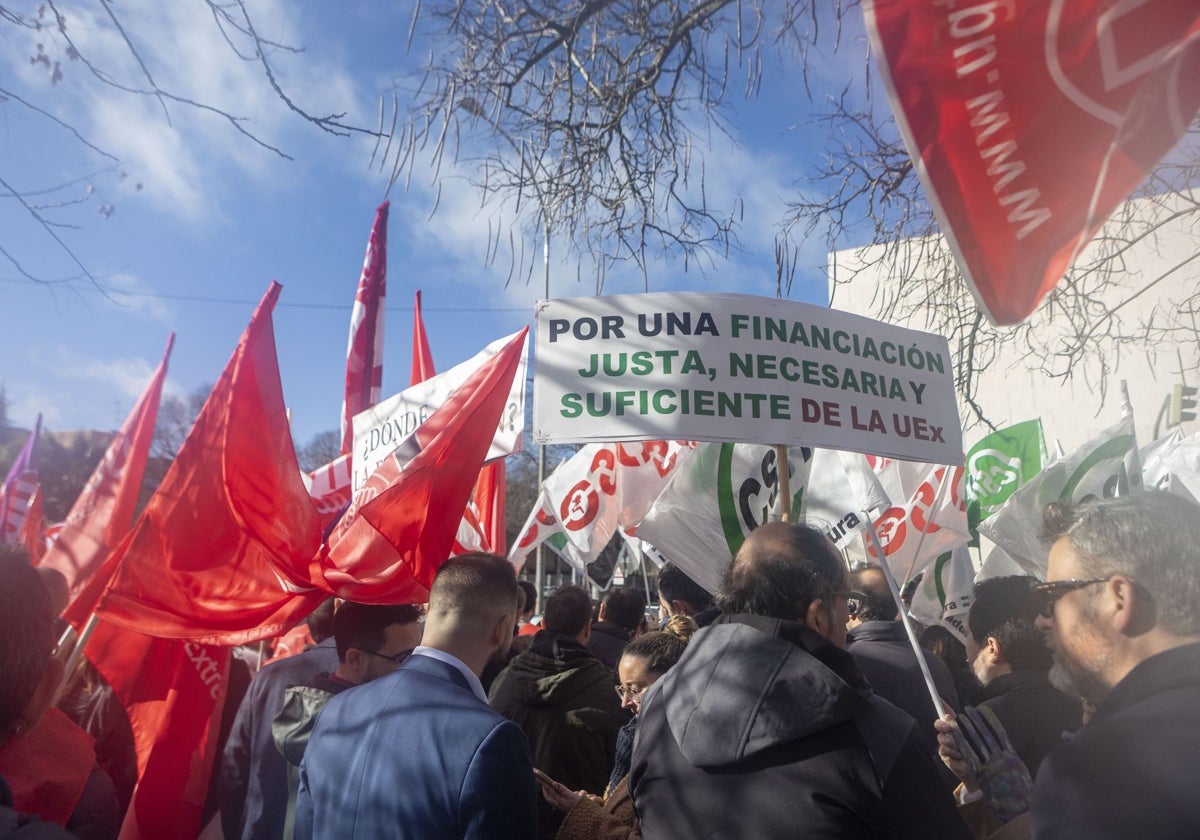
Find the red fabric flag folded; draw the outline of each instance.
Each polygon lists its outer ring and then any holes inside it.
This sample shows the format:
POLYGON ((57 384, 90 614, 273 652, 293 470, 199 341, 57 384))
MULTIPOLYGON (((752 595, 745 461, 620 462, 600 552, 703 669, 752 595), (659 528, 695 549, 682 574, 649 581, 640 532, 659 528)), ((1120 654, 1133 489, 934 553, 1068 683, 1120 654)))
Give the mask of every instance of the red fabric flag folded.
POLYGON ((492 552, 506 556, 506 469, 504 460, 499 460, 482 468, 473 493, 473 503, 476 510, 480 528, 487 539, 492 552))
POLYGON ((436 570, 448 558, 462 515, 502 415, 523 349, 527 328, 475 372, 439 409, 392 453, 370 477, 330 536, 328 549, 320 559, 328 587, 338 596, 365 603, 400 603, 425 601, 436 570))
POLYGON ((142 394, 72 507, 55 542, 42 559, 41 564, 57 569, 65 576, 74 601, 91 577, 131 528, 151 443, 169 359, 175 339, 173 332, 169 337, 164 355, 142 394))
POLYGON ((415 293, 413 346, 412 353, 412 364, 410 378, 410 386, 418 384, 432 377, 436 374, 421 311, 421 293, 418 289, 415 293))
POLYGON ((997 324, 1014 324, 1026 318, 1060 279, 1107 218, 1184 133, 1200 102, 1200 8, 1194 0, 1164 0, 1152 3, 1117 0, 1055 0, 1033 3, 931 3, 926 0, 865 0, 863 14, 901 133, 941 228, 982 310, 997 324))
POLYGON ((103 617, 124 627, 151 635, 217 644, 239 644, 280 634, 309 613, 326 594, 312 588, 308 564, 320 545, 320 520, 301 478, 287 422, 275 349, 271 312, 281 287, 272 283, 165 477, 130 534, 113 555, 120 563, 99 609, 103 617))
POLYGON ((46 543, 44 535, 45 527, 45 521, 41 487, 39 482, 30 501, 26 515, 16 542, 25 547, 33 564, 38 566, 46 550, 46 543))
POLYGON ((99 621, 84 653, 111 686, 127 711, 134 737, 139 780, 120 832, 120 840, 172 840, 199 835, 224 701, 230 657, 229 648, 188 641, 154 638, 99 621))
POLYGON ((386 200, 379 207, 371 230, 351 318, 347 354, 345 390, 341 421, 342 453, 350 453, 353 442, 352 417, 379 402, 381 396, 387 255, 387 223, 390 203, 386 200))

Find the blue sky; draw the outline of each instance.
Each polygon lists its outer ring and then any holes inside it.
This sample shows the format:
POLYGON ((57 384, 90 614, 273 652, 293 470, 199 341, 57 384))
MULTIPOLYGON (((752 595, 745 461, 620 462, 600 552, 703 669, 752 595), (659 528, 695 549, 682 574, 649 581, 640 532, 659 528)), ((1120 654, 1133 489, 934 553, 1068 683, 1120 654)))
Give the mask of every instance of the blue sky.
MULTIPOLYGON (((109 295, 80 280, 47 286, 24 280, 11 262, 0 256, 0 371, 14 423, 28 427, 40 411, 51 430, 118 427, 157 363, 170 330, 178 333, 167 389, 181 395, 218 376, 270 279, 284 284, 274 323, 283 384, 298 442, 338 425, 350 308, 375 208, 384 197, 385 176, 369 170, 370 141, 328 137, 286 111, 255 67, 233 59, 200 2, 130 2, 116 6, 161 86, 250 117, 253 130, 295 158, 291 162, 260 148, 215 117, 175 103, 164 110, 154 99, 130 97, 97 84, 77 62, 62 61, 63 80, 52 86, 46 66, 32 62, 38 36, 0 24, 0 85, 75 126, 84 137, 121 158, 117 166, 14 102, 0 105, 0 177, 21 191, 70 184, 39 199, 49 203, 82 202, 46 211, 50 219, 79 226, 56 230, 109 295)), ((425 321, 439 370, 466 359, 490 341, 528 324, 541 289, 540 268, 532 284, 506 287, 507 259, 486 265, 488 223, 506 217, 506 207, 480 207, 479 197, 461 178, 446 181, 436 215, 430 179, 418 171, 406 192, 400 184, 391 193, 384 394, 395 393, 409 382, 413 290, 422 289, 425 321)), ((701 272, 668 259, 650 265, 650 291, 715 289, 774 294, 773 228, 810 157, 819 153, 825 138, 807 124, 814 110, 795 70, 768 55, 762 95, 730 114, 739 146, 718 136, 705 152, 708 196, 719 205, 745 200, 740 251, 701 272)), ((372 126, 394 76, 414 67, 424 44, 405 51, 410 11, 367 2, 304 4, 267 0, 249 4, 262 34, 305 49, 271 56, 282 82, 298 102, 314 112, 347 111, 346 121, 372 126)), ((0 244, 30 272, 44 278, 70 278, 80 271, 16 201, 0 199, 0 244)), ((63 2, 72 36, 87 55, 122 79, 137 77, 113 29, 90 19, 101 7, 63 2)), ((861 40, 836 59, 814 63, 814 90, 838 90, 863 67, 861 40)), ((802 253, 793 298, 824 304, 823 247, 815 243, 802 253)), ((593 293, 591 275, 577 283, 576 259, 552 241, 551 294, 560 297, 593 293)), ((609 272, 605 293, 642 291, 641 273, 609 272)))

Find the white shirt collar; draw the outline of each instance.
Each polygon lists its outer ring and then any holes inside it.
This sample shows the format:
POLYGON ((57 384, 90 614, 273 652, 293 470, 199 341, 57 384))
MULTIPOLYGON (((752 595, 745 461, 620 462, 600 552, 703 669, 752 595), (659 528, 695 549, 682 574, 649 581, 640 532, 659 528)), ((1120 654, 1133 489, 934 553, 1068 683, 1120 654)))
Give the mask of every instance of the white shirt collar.
POLYGON ((423 645, 416 647, 413 651, 413 655, 423 655, 440 661, 457 669, 467 681, 472 691, 483 703, 488 704, 488 699, 479 677, 466 666, 463 662, 453 655, 439 649, 423 645))

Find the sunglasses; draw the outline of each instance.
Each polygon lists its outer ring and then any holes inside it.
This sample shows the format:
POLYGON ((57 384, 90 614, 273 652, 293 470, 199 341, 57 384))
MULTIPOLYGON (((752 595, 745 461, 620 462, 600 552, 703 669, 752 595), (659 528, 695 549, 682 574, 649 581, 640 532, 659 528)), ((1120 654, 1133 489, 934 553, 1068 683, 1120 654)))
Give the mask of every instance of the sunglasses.
POLYGON ((411 649, 403 651, 395 655, 389 655, 374 651, 359 649, 364 653, 379 657, 390 661, 397 665, 403 664, 413 653, 415 649, 411 649))
POLYGON ((1048 619, 1053 618, 1055 605, 1059 599, 1071 592, 1099 583, 1105 583, 1111 579, 1111 576, 1089 579, 1072 579, 1040 583, 1033 586, 1032 590, 1043 599, 1039 611, 1042 617, 1048 619))

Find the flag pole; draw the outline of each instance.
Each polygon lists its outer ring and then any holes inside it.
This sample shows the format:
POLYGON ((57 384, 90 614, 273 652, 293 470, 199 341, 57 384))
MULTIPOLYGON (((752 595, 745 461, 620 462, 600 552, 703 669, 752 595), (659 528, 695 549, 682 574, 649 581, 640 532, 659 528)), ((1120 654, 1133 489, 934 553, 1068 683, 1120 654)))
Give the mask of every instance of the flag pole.
POLYGON ((86 623, 65 664, 63 676, 56 689, 50 704, 51 708, 57 707, 66 691, 81 657, 84 648, 90 639, 98 623, 98 616, 94 611, 86 623))
POLYGON ((788 446, 777 443, 776 447, 780 502, 780 514, 782 522, 790 522, 792 517, 788 446))
POLYGON ((871 518, 864 511, 863 516, 867 526, 867 532, 875 548, 876 553, 880 560, 880 566, 898 609, 899 617, 904 627, 939 719, 943 719, 947 715, 947 710, 934 684, 923 650, 920 645, 897 586, 896 581, 889 566, 871 518))

